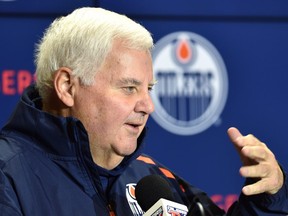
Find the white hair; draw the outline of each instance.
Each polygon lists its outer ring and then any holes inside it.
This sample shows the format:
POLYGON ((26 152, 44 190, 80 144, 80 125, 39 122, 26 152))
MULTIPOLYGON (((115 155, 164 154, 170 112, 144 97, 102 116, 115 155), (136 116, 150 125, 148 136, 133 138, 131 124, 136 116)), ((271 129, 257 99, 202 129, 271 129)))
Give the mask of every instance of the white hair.
POLYGON ((66 16, 55 20, 46 31, 42 39, 36 48, 35 59, 37 80, 36 85, 42 97, 46 96, 48 90, 53 88, 53 74, 61 67, 68 67, 73 71, 72 75, 79 77, 83 85, 93 85, 95 74, 106 58, 111 49, 115 39, 119 39, 124 42, 124 45, 132 49, 147 51, 151 53, 153 46, 153 40, 150 33, 144 27, 125 16, 100 8, 85 7, 76 10, 66 16))

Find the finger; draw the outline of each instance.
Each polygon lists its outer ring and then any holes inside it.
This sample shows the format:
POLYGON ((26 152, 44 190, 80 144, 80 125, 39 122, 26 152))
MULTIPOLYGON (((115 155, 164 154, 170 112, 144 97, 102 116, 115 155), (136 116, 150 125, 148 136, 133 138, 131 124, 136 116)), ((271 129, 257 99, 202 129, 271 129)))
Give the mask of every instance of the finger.
POLYGON ((264 178, 268 176, 271 171, 270 169, 270 165, 268 164, 258 164, 256 165, 244 166, 240 168, 239 173, 240 173, 242 177, 251 178, 264 178))
POLYGON ((281 170, 279 170, 279 179, 278 177, 272 178, 264 178, 258 181, 253 184, 247 185, 242 188, 242 192, 246 195, 254 195, 262 193, 274 194, 278 192, 283 185, 284 178, 281 170))
POLYGON ((261 166, 261 165, 265 166, 267 165, 272 166, 278 166, 278 162, 277 164, 274 154, 266 147, 268 146, 244 146, 239 152, 241 160, 244 166, 255 165, 259 164, 257 165, 261 166))
POLYGON ((231 141, 234 145, 239 154, 240 154, 241 148, 245 145, 243 141, 242 142, 243 136, 238 129, 234 127, 230 127, 227 131, 229 137, 231 141))
POLYGON ((261 146, 266 147, 265 143, 262 142, 253 135, 251 134, 244 136, 241 141, 241 142, 245 143, 245 146, 261 146))
POLYGON ((266 187, 270 185, 268 184, 267 184, 265 180, 261 180, 253 184, 244 186, 242 189, 242 192, 246 195, 254 195, 266 192, 269 188, 266 187))
POLYGON ((267 146, 264 143, 257 139, 254 135, 250 134, 243 136, 237 128, 233 127, 230 127, 227 132, 230 139, 235 145, 236 147, 241 148, 244 146, 251 145, 267 146))
POLYGON ((243 136, 237 128, 233 127, 230 127, 227 132, 229 137, 231 141, 235 146, 238 150, 238 151, 243 147, 247 145, 254 145, 254 143, 258 141, 254 136, 250 134, 246 136, 243 136))
POLYGON ((227 131, 228 135, 230 139, 233 143, 236 142, 239 137, 243 137, 243 136, 238 129, 234 127, 230 127, 227 131))
POLYGON ((265 147, 264 149, 263 146, 244 146, 241 150, 241 155, 247 158, 252 159, 259 162, 261 161, 268 160, 270 157, 270 155, 273 156, 271 152, 265 147))

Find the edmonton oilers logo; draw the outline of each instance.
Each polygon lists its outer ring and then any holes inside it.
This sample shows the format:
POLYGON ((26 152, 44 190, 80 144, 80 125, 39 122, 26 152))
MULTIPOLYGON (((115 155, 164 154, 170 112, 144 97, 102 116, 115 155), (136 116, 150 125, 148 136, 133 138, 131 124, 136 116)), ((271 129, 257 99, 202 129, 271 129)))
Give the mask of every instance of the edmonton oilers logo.
POLYGON ((224 108, 228 93, 228 81, 226 68, 221 56, 213 45, 208 40, 197 34, 190 32, 176 32, 165 36, 156 43, 153 53, 153 57, 154 77, 157 81, 157 85, 151 94, 155 107, 155 111, 152 115, 153 119, 162 127, 172 133, 183 135, 191 135, 199 133, 207 129, 218 120, 220 115, 224 108))

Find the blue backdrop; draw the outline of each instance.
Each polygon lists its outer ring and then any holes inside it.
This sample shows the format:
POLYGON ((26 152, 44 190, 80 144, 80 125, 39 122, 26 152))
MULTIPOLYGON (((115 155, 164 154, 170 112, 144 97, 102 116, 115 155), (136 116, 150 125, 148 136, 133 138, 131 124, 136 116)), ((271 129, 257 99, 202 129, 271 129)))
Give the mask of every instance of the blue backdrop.
POLYGON ((46 1, 40 3, 35 0, 0 1, 0 127, 6 122, 24 87, 33 80, 34 67, 33 60, 33 52, 35 44, 41 37, 44 30, 50 23, 56 17, 70 12, 77 7, 86 6, 99 6, 125 14, 144 25, 153 35, 155 42, 172 32, 187 31, 192 32, 202 36, 212 43, 222 57, 227 70, 229 88, 227 102, 218 120, 207 129, 197 134, 183 136, 172 133, 163 128, 151 117, 148 122, 149 132, 147 139, 146 152, 154 157, 193 184, 204 190, 223 208, 227 208, 239 193, 244 180, 239 175, 240 160, 226 134, 228 127, 235 126, 239 128, 243 134, 252 133, 263 140, 273 151, 281 164, 287 169, 288 151, 286 147, 288 127, 287 100, 288 87, 287 83, 288 77, 288 1, 280 1, 256 0, 247 2, 224 0, 220 3, 210 0, 186 0, 171 1, 157 0, 157 4, 151 0, 140 1, 128 0, 78 1, 74 0, 46 1))

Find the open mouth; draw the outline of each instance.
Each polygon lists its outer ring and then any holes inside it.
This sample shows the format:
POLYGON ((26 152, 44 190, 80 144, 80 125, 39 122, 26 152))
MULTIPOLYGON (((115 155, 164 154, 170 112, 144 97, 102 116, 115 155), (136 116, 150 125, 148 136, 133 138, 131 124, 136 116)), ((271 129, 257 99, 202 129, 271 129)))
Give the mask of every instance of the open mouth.
POLYGON ((127 123, 126 122, 127 128, 130 128, 128 129, 134 133, 137 133, 138 135, 140 128, 141 124, 127 123))
POLYGON ((129 123, 126 125, 129 125, 131 127, 136 128, 140 126, 139 124, 133 124, 129 123))

